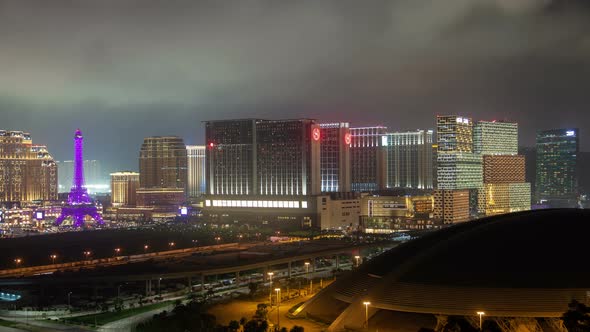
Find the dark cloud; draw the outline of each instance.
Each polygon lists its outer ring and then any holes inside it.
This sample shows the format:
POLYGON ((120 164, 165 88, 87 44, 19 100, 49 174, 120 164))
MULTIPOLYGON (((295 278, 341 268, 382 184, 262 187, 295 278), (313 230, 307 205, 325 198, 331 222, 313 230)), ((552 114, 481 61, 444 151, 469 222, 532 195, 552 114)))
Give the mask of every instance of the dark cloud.
POLYGON ((433 127, 435 114, 460 113, 480 118, 506 118, 521 123, 522 144, 532 145, 536 129, 560 126, 581 126, 584 145, 588 146, 590 117, 585 112, 590 100, 585 90, 590 84, 590 9, 586 0, 462 0, 276 1, 248 0, 244 1, 106 0, 0 1, 0 111, 3 129, 30 129, 36 142, 46 142, 60 160, 68 157, 71 133, 76 126, 84 128, 88 136, 88 153, 111 164, 113 168, 136 168, 137 150, 144 135, 180 134, 190 143, 202 143, 201 120, 238 117, 313 117, 324 120, 349 120, 359 125, 386 124, 394 130, 433 127))

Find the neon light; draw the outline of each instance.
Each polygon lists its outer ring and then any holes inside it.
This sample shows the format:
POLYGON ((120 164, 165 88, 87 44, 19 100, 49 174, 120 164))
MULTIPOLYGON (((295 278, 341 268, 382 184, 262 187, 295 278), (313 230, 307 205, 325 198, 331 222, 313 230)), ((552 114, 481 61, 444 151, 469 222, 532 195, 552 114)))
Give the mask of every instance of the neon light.
POLYGON ((312 132, 312 136, 313 140, 318 141, 320 140, 320 129, 318 128, 314 128, 312 132))
POLYGON ((350 145, 352 141, 352 137, 350 133, 346 133, 344 138, 345 140, 345 144, 350 145))

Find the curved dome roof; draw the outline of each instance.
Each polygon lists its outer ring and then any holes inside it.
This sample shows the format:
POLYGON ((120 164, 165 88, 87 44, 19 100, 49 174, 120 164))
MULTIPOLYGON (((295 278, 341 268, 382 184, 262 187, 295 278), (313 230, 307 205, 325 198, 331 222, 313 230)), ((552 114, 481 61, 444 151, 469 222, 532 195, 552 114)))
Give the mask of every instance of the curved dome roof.
POLYGON ((453 226, 405 243, 382 254, 348 275, 342 277, 325 290, 325 294, 341 301, 352 303, 361 298, 369 298, 376 306, 386 309, 412 312, 458 314, 474 312, 478 308, 485 308, 502 315, 549 317, 562 314, 572 298, 585 298, 586 290, 590 290, 590 267, 588 263, 590 238, 590 210, 572 209, 530 211, 486 218, 453 226))

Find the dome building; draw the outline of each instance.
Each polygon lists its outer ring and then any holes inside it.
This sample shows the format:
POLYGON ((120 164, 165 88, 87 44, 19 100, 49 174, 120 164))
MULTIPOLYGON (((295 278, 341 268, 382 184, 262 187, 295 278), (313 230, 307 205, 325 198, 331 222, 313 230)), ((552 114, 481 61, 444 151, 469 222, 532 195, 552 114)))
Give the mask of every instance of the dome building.
POLYGON ((559 318, 568 309, 568 305, 573 299, 590 305, 590 265, 588 261, 588 245, 590 238, 590 211, 561 209, 530 211, 486 218, 450 227, 403 244, 377 257, 337 280, 299 308, 294 314, 300 317, 309 317, 331 323, 329 330, 336 331, 365 328, 365 313, 369 319, 369 326, 380 331, 417 331, 419 327, 440 328, 451 317, 459 317, 477 327, 479 320, 476 312, 485 312, 485 320, 493 320, 500 326, 515 326, 519 324, 531 330, 560 324, 559 318))

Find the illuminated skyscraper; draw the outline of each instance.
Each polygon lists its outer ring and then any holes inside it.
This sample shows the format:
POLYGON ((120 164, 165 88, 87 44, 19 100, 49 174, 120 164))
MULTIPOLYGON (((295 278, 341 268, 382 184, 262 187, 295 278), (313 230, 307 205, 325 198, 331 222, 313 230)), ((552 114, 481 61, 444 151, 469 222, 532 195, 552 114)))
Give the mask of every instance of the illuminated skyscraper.
POLYGON ((478 121, 473 128, 474 142, 474 152, 484 155, 493 155, 497 154, 504 155, 514 155, 518 154, 518 124, 516 123, 500 121, 478 121))
POLYGON ((553 130, 541 131, 537 133, 536 144, 537 148, 536 189, 536 199, 541 202, 548 201, 556 202, 561 200, 561 203, 556 203, 553 205, 564 205, 575 206, 579 192, 578 187, 578 174, 579 134, 578 129, 555 129, 553 130))
POLYGON ((390 133, 386 134, 386 150, 387 156, 387 188, 400 188, 433 189, 433 151, 432 147, 433 139, 433 130, 417 130, 419 131, 390 133))
POLYGON ((509 122, 487 121, 478 121, 474 128, 474 145, 476 153, 482 154, 483 160, 483 187, 478 191, 478 212, 487 216, 529 210, 531 206, 531 191, 530 184, 525 181, 525 157, 518 155, 518 124, 509 122))
POLYGON ((351 188, 350 148, 352 139, 349 127, 349 123, 329 123, 325 124, 320 124, 320 139, 321 145, 320 150, 321 166, 321 192, 349 192, 351 188))
POLYGON ((382 126, 371 127, 351 128, 350 131, 352 136, 351 155, 352 191, 363 192, 374 191, 384 189, 386 186, 387 169, 386 164, 386 152, 384 147, 387 142, 386 132, 387 128, 382 126))
POLYGON ((311 214, 312 195, 320 194, 320 144, 321 134, 319 126, 312 119, 276 120, 244 119, 246 120, 231 120, 209 121, 205 123, 207 148, 206 155, 206 167, 207 191, 205 203, 207 215, 212 218, 223 219, 230 222, 238 221, 259 221, 263 223, 282 221, 292 224, 311 225, 315 212, 311 214))
POLYGON ((139 187, 139 173, 133 172, 117 172, 110 174, 111 178, 111 202, 113 207, 119 207, 136 206, 136 191, 139 187))
POLYGON ((482 155, 473 153, 473 123, 471 118, 453 115, 446 115, 437 117, 437 175, 436 179, 437 189, 441 190, 435 197, 435 216, 444 216, 444 222, 452 222, 463 221, 465 215, 476 215, 478 206, 478 191, 483 185, 482 155), (448 202, 463 202, 466 189, 469 194, 469 203, 466 208, 464 203, 451 204, 448 202))
POLYGON ((205 160, 206 146, 191 145, 187 145, 187 173, 188 187, 187 196, 193 198, 201 196, 205 193, 205 165, 206 167, 205 160))
POLYGON ((139 161, 140 177, 140 187, 145 189, 150 188, 170 188, 186 190, 187 182, 187 150, 182 138, 175 136, 156 136, 145 138, 140 151, 139 161))
POLYGON ((41 200, 57 200, 57 195, 58 191, 57 184, 58 177, 57 166, 53 158, 49 153, 46 146, 38 145, 33 145, 30 134, 19 131, 8 131, 0 130, 0 202, 17 202, 41 200))

